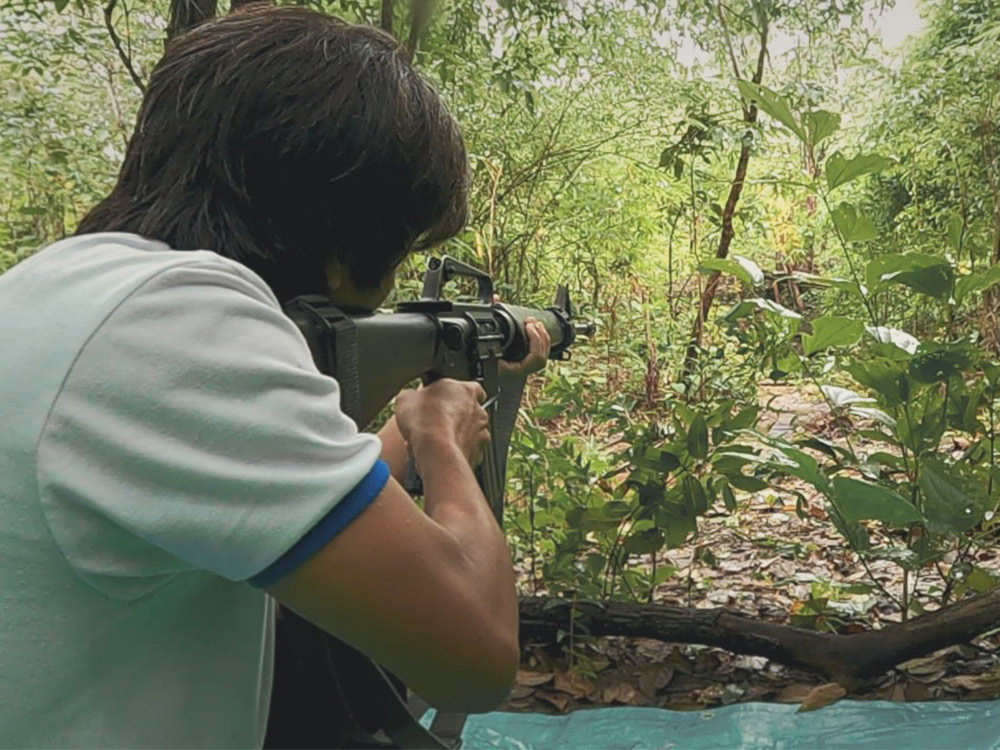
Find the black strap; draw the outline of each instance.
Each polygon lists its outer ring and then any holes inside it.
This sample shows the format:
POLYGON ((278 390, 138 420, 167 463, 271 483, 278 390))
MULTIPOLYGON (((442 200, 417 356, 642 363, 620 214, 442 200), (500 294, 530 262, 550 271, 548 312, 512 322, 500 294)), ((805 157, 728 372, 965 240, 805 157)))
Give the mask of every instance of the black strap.
POLYGON ((275 673, 270 714, 264 748, 401 748, 407 750, 455 750, 459 747, 462 725, 453 714, 439 714, 444 735, 439 737, 434 727, 427 731, 418 720, 428 705, 412 697, 407 703, 405 686, 364 655, 288 610, 283 610, 277 622, 275 673), (421 713, 411 713, 411 706, 421 713))

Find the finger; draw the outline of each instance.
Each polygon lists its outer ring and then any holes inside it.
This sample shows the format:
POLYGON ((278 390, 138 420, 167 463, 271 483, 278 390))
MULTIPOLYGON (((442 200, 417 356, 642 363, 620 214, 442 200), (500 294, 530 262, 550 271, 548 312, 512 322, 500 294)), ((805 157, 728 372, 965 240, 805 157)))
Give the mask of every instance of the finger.
POLYGON ((481 384, 472 381, 469 385, 474 396, 477 402, 481 404, 487 399, 487 395, 481 384))
POLYGON ((541 356, 544 348, 544 341, 542 332, 539 330, 541 326, 536 322, 528 327, 529 351, 529 355, 541 356))
POLYGON ((544 359, 547 358, 551 345, 551 338, 547 330, 543 324, 539 322, 535 327, 537 346, 535 353, 544 359))
POLYGON ((501 299, 500 295, 498 293, 494 293, 492 298, 494 304, 499 303, 500 303, 501 299))

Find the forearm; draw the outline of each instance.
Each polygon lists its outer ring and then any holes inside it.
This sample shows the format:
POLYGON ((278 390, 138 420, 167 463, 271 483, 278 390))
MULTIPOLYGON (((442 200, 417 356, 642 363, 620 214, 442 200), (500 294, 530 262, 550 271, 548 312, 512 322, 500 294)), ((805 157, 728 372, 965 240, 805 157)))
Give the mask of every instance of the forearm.
POLYGON ((382 444, 381 458, 389 467, 391 475, 399 483, 403 485, 409 453, 407 444, 399 430, 395 416, 393 416, 377 434, 382 444))
POLYGON ((500 624, 514 644, 517 639, 518 619, 514 572, 505 538, 491 511, 466 457, 454 446, 439 444, 425 449, 417 458, 424 489, 424 509, 428 516, 454 536, 469 566, 470 575, 478 596, 488 610, 487 616, 494 624, 500 624))

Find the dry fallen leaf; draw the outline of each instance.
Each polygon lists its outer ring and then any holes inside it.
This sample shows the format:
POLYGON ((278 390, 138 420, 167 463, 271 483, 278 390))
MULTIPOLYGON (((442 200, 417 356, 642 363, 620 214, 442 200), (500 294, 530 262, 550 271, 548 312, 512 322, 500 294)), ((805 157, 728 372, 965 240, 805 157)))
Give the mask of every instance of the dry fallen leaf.
POLYGON ((516 680, 517 685, 532 687, 542 685, 553 680, 555 676, 554 673, 547 673, 522 670, 518 670, 516 680))
POLYGON ((604 703, 620 702, 627 705, 633 702, 636 696, 636 692, 631 684, 623 682, 615 685, 604 688, 602 695, 602 699, 604 703))
POLYGON ((783 703, 801 703, 815 686, 811 684, 803 683, 795 683, 786 686, 781 690, 775 698, 776 702, 783 703))
POLYGON ((657 691, 667 686, 673 677, 674 673, 673 669, 667 666, 655 664, 647 667, 643 670, 639 677, 638 682, 640 689, 647 697, 651 698, 655 697, 657 691))
POLYGON ((572 673, 556 672, 553 686, 556 690, 564 692, 577 699, 584 697, 594 689, 593 683, 581 675, 572 673))
POLYGON ((973 691, 995 688, 1000 684, 1000 675, 994 674, 986 674, 982 675, 958 675, 943 679, 942 683, 950 687, 973 691))
POLYGON ((905 702, 906 700, 905 687, 901 684, 896 682, 888 692, 887 699, 892 702, 905 702))
POLYGON ((837 683, 827 683, 815 687, 806 695, 797 712, 803 712, 818 709, 831 704, 837 701, 846 695, 846 689, 841 685, 837 683))
POLYGON ((511 690, 508 697, 508 700, 512 701, 526 698, 530 696, 535 692, 534 688, 529 686, 515 685, 511 690))
POLYGON ((561 712, 566 710, 569 703, 569 697, 564 694, 540 690, 535 693, 535 697, 536 697, 549 703, 561 712))

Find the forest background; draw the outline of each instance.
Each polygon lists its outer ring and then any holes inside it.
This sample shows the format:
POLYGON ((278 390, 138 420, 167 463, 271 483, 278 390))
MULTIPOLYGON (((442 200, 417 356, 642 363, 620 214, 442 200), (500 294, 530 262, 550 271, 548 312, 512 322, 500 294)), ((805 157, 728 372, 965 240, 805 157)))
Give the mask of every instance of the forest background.
MULTIPOLYGON (((768 659, 809 669, 849 690, 909 699, 956 694, 994 697, 1000 677, 989 629, 998 620, 996 522, 1000 469, 996 464, 1000 277, 1000 102, 1000 6, 991 0, 952 0, 913 7, 866 0, 515 0, 419 2, 308 0, 300 3, 393 31, 447 101, 466 134, 473 177, 469 225, 444 251, 488 270, 510 302, 547 305, 557 284, 568 284, 579 314, 597 323, 597 333, 529 391, 512 451, 505 525, 519 572, 525 633, 546 647, 529 651, 512 707, 563 709, 585 700, 696 707, 757 697, 802 696, 803 676, 768 666, 768 659), (761 659, 742 663, 695 648, 641 653, 642 642, 597 640, 598 633, 723 646, 761 659), (839 641, 802 639, 805 632, 832 637, 896 632, 878 658, 846 658, 839 641), (938 611, 933 637, 916 642, 905 626, 938 611), (774 623, 788 624, 770 650, 749 636, 774 623), (975 647, 912 663, 907 659, 974 639, 975 647), (672 613, 688 617, 688 625, 650 619, 672 613), (685 612, 699 610, 712 618, 694 623, 685 612), (715 607, 747 616, 727 622, 715 607)), ((113 183, 146 81, 168 35, 198 16, 229 10, 209 1, 0 0, 0 272, 68 232, 113 183)), ((417 294, 420 260, 403 273, 396 298, 417 294)))

